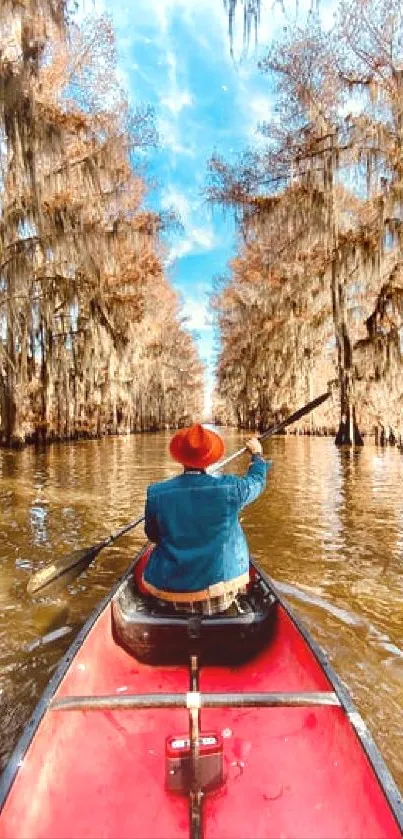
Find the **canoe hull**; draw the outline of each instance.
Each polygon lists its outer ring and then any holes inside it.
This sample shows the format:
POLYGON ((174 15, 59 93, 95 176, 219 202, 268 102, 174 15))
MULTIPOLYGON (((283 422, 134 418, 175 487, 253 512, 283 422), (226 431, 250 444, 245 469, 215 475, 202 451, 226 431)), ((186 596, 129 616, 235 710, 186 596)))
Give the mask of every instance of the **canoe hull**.
MULTIPOLYGON (((236 666, 206 666, 201 669, 200 688, 201 692, 285 692, 338 691, 340 707, 219 708, 202 710, 202 731, 216 731, 224 741, 224 787, 205 796, 203 821, 205 839, 309 838, 394 839, 401 836, 399 794, 363 723, 336 678, 292 618, 284 602, 279 602, 275 632, 268 646, 250 660, 236 666)), ((0 818, 0 837, 51 839, 110 837, 114 839, 179 839, 190 835, 187 797, 165 789, 165 737, 187 731, 186 709, 74 711, 46 711, 47 697, 41 722, 6 797, 0 818)), ((187 665, 154 667, 136 660, 114 642, 111 626, 111 607, 108 601, 87 632, 54 693, 56 699, 71 696, 123 696, 146 693, 186 693, 190 687, 187 665)), ((9 787, 13 765, 3 783, 9 787)))

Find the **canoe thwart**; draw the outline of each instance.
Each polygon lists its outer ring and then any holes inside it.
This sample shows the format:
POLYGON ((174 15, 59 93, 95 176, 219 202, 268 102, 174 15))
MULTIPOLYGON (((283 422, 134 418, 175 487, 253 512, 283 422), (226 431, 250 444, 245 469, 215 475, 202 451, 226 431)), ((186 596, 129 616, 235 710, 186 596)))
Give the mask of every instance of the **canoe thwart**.
POLYGON ((340 702, 335 692, 329 691, 319 691, 315 692, 287 692, 279 693, 275 692, 239 693, 198 693, 193 696, 193 692, 183 693, 149 694, 141 694, 121 696, 110 695, 100 696, 71 696, 53 700, 49 707, 51 711, 70 710, 120 710, 170 708, 188 708, 196 706, 202 708, 216 708, 231 707, 235 708, 260 707, 298 707, 321 706, 340 706, 340 702))

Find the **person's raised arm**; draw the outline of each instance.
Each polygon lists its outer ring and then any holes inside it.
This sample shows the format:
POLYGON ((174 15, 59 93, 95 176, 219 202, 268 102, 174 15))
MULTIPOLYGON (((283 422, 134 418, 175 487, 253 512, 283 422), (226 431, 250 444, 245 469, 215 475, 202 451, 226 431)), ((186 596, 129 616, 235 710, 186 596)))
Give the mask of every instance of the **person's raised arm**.
POLYGON ((267 473, 271 466, 271 462, 264 461, 262 445, 257 437, 252 437, 244 444, 253 457, 252 458, 249 468, 245 476, 238 479, 238 486, 240 509, 256 500, 263 491, 265 487, 267 473))

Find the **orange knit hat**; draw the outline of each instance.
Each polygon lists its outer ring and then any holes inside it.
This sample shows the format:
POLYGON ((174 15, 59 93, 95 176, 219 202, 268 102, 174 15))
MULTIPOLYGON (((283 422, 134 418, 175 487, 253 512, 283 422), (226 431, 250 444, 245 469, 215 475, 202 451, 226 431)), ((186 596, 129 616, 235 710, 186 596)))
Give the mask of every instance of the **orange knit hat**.
POLYGON ((203 469, 214 463, 220 459, 224 453, 225 449, 224 443, 219 435, 205 428, 200 424, 195 424, 187 428, 181 429, 173 436, 170 442, 170 453, 173 458, 184 466, 203 469))

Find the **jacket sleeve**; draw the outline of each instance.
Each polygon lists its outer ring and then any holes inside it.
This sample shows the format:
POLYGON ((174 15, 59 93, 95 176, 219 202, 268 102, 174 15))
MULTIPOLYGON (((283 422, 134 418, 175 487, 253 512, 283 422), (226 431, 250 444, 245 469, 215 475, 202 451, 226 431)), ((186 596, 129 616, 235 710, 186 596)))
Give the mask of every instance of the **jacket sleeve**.
POLYGON ((253 455, 248 471, 244 477, 238 479, 237 483, 238 485, 239 505, 241 509, 256 500, 263 491, 266 485, 266 479, 267 473, 271 467, 272 461, 266 461, 258 455, 253 455))
POLYGON ((157 521, 156 516, 154 510, 154 505, 152 499, 147 490, 147 497, 145 511, 145 525, 144 527, 146 535, 151 542, 158 544, 160 540, 160 535, 157 521))

